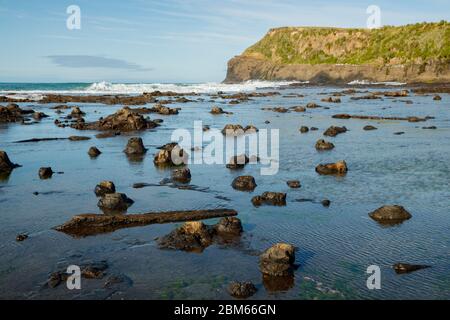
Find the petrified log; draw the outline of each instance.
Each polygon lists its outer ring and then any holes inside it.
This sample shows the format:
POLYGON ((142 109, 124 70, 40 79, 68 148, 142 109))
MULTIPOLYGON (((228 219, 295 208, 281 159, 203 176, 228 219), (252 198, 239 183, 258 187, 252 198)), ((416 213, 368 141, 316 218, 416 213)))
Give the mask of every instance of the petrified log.
POLYGON ((157 212, 152 212, 141 214, 109 215, 99 214, 83 214, 77 215, 67 222, 61 225, 54 227, 55 230, 65 233, 74 237, 81 237, 112 232, 119 229, 152 224, 158 224, 185 221, 193 221, 214 218, 236 216, 237 212, 231 209, 213 209, 211 210, 197 210, 179 211, 157 212))

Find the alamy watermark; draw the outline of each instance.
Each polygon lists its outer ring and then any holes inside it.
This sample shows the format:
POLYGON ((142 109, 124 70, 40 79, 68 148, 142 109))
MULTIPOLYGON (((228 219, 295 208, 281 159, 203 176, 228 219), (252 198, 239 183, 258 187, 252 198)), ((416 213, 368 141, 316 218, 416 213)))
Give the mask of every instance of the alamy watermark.
POLYGON ((375 5, 371 5, 367 7, 366 12, 369 16, 367 19, 366 24, 368 29, 373 29, 382 27, 381 26, 381 10, 379 6, 375 5))
POLYGON ((81 29, 81 10, 79 6, 77 5, 71 5, 67 7, 66 12, 69 16, 66 20, 66 26, 68 30, 77 30, 81 29))

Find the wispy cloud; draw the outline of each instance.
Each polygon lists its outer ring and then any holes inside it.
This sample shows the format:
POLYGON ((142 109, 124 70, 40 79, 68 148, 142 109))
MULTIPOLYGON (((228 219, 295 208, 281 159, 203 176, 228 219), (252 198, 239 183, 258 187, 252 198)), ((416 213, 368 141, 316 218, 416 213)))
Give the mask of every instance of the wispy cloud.
POLYGON ((71 68, 96 68, 119 69, 123 69, 135 71, 148 71, 152 69, 146 68, 137 64, 126 61, 126 60, 110 58, 100 56, 84 55, 50 55, 45 57, 49 59, 53 63, 59 66, 71 68))

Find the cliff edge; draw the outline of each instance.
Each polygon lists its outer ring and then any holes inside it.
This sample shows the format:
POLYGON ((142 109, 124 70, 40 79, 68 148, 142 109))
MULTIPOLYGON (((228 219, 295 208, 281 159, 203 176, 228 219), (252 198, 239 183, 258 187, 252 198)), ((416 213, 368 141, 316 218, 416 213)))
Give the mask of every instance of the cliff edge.
POLYGON ((414 83, 450 83, 450 23, 446 21, 436 23, 421 23, 402 26, 387 26, 377 29, 336 28, 320 27, 287 27, 272 29, 259 41, 229 61, 225 83, 234 83, 250 80, 284 80, 307 81, 314 83, 347 83, 354 80, 364 80, 380 82, 391 81, 414 83))

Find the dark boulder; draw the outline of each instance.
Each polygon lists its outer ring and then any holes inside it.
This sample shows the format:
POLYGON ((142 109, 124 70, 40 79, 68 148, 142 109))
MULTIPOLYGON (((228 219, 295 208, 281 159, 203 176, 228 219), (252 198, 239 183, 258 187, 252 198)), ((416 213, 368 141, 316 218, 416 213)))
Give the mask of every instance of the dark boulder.
POLYGON ((200 252, 205 248, 211 244, 213 239, 210 231, 206 225, 199 221, 193 221, 189 222, 186 222, 181 226, 177 228, 167 235, 157 240, 160 248, 178 250, 200 252))
POLYGON ((303 126, 298 130, 302 133, 306 133, 309 132, 309 128, 307 126, 303 126))
POLYGON ((0 173, 10 173, 14 168, 21 167, 17 164, 15 164, 11 162, 6 152, 1 150, 0 151, 0 173))
POLYGON ((404 207, 397 205, 388 205, 379 208, 369 214, 370 217, 380 223, 385 224, 397 224, 402 222, 411 218, 412 216, 404 207))
POLYGON ((289 180, 288 182, 287 180, 287 185, 291 188, 300 188, 301 186, 301 184, 299 180, 289 180))
POLYGON ((256 187, 257 185, 253 176, 239 176, 234 179, 231 185, 234 189, 242 191, 253 191, 256 187))
POLYGON ((155 155, 154 160, 154 164, 158 166, 174 166, 178 165, 187 164, 188 160, 188 154, 176 143, 170 143, 160 147, 161 150, 155 155))
POLYGON ((442 100, 441 96, 437 95, 436 94, 433 98, 433 100, 437 101, 442 100))
POLYGON ((181 168, 179 169, 174 169, 171 174, 172 180, 179 182, 186 183, 188 183, 191 179, 191 174, 189 169, 187 168, 181 168))
POLYGON ((371 125, 367 125, 363 127, 363 130, 368 131, 373 130, 377 130, 377 128, 371 125))
POLYGON ((236 298, 243 299, 247 298, 255 294, 257 290, 253 283, 251 282, 238 282, 234 281, 230 283, 228 287, 228 291, 230 295, 236 298))
POLYGON ((393 265, 393 268, 397 274, 401 274, 408 273, 419 270, 427 268, 428 268, 432 267, 428 265, 419 265, 404 263, 397 263, 393 265))
POLYGON ((316 149, 320 151, 326 150, 330 150, 334 148, 335 147, 333 143, 325 141, 324 139, 320 139, 316 142, 315 147, 316 149))
POLYGON ((47 179, 51 178, 54 172, 53 171, 51 167, 41 167, 39 170, 39 175, 40 179, 47 179))
POLYGON ((319 164, 316 168, 316 172, 323 175, 343 175, 347 173, 348 169, 345 161, 342 160, 335 163, 321 164, 319 164))
POLYGON ((286 205, 286 193, 274 192, 264 192, 262 195, 253 197, 251 201, 254 206, 260 206, 263 204, 271 205, 284 206, 286 205))
POLYGON ((101 209, 106 212, 116 212, 114 211, 121 212, 126 211, 130 205, 131 206, 134 202, 134 201, 127 197, 125 194, 121 193, 108 193, 103 195, 101 199, 98 202, 97 206, 101 209))
POLYGON ((240 169, 244 168, 245 165, 250 162, 250 160, 248 156, 244 154, 236 156, 234 156, 230 158, 229 162, 226 166, 227 168, 232 169, 240 169))
POLYGON ((220 235, 225 236, 239 236, 243 231, 242 223, 241 223, 240 219, 239 219, 235 217, 225 217, 220 219, 220 220, 214 227, 215 232, 220 235))
POLYGON ((124 152, 128 155, 144 155, 147 151, 147 150, 144 146, 142 139, 139 137, 133 137, 128 140, 127 146, 124 150, 124 152))
POLYGON ((328 128, 324 133, 325 136, 335 137, 336 136, 339 134, 344 133, 347 131, 347 128, 345 127, 332 126, 328 128))
POLYGON ((102 153, 97 147, 93 146, 88 150, 88 155, 91 157, 96 157, 100 155, 102 153))
POLYGON ((103 181, 96 185, 96 186, 94 191, 96 195, 96 196, 101 197, 107 194, 115 193, 116 191, 116 189, 114 183, 111 181, 103 181))
POLYGON ((279 277, 284 276, 288 276, 292 275, 294 270, 295 254, 295 249, 292 245, 284 243, 277 243, 265 251, 260 255, 259 264, 260 271, 264 274, 279 277))

